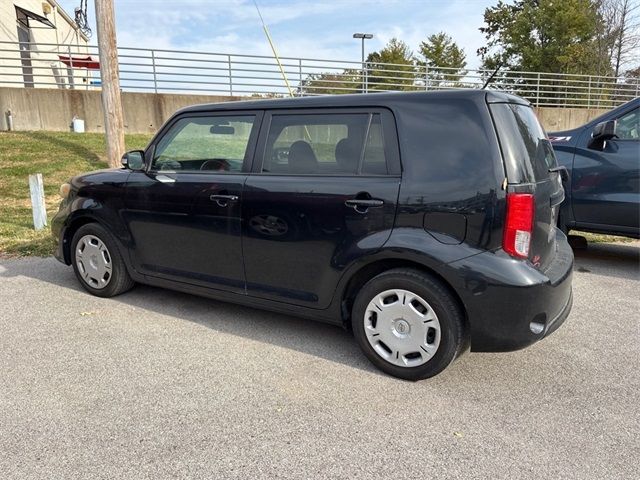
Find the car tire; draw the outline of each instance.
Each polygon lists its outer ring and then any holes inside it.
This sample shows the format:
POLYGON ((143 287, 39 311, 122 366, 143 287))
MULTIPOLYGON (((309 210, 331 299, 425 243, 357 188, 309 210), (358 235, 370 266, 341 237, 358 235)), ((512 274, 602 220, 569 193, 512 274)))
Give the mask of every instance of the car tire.
POLYGON ((394 377, 414 381, 432 377, 443 371, 468 345, 463 309, 443 283, 433 276, 415 269, 403 268, 389 270, 378 275, 366 283, 359 292, 353 305, 351 322, 355 339, 366 356, 375 366, 394 377))
POLYGON ((90 223, 78 228, 73 237, 71 247, 71 262, 75 273, 82 286, 91 294, 101 297, 112 297, 128 291, 134 286, 135 282, 131 279, 115 239, 105 228, 96 223, 90 223))

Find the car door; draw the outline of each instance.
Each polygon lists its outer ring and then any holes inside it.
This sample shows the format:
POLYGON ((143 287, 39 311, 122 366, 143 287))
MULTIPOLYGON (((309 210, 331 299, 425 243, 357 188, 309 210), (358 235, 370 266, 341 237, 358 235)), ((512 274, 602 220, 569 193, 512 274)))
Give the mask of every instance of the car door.
POLYGON ((131 235, 131 261, 137 271, 146 275, 241 293, 245 293, 245 280, 242 259, 240 217, 243 185, 252 159, 261 117, 260 112, 224 112, 225 113, 189 114, 179 116, 163 129, 146 153, 148 163, 146 171, 132 173, 127 186, 124 220, 131 235))
POLYGON ((389 237, 393 226, 400 181, 400 166, 394 120, 391 112, 382 109, 312 110, 273 111, 265 114, 252 173, 246 180, 243 198, 243 247, 248 295, 316 308, 327 308, 344 268, 356 258, 378 250, 389 237))
POLYGON ((572 176, 573 215, 578 224, 607 225, 620 228, 621 232, 639 228, 638 208, 640 201, 640 129, 639 124, 640 108, 636 107, 632 110, 622 113, 617 117, 616 138, 606 141, 601 149, 589 148, 589 142, 593 128, 588 128, 582 135, 576 148, 572 176))

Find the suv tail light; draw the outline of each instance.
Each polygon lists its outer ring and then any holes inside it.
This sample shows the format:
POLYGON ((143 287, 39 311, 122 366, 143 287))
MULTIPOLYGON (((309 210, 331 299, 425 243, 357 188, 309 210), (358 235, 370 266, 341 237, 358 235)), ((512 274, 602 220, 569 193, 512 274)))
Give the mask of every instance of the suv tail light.
POLYGON ((534 204, 534 198, 532 194, 508 193, 506 197, 506 218, 503 239, 503 248, 509 255, 522 258, 528 258, 533 228, 534 204))

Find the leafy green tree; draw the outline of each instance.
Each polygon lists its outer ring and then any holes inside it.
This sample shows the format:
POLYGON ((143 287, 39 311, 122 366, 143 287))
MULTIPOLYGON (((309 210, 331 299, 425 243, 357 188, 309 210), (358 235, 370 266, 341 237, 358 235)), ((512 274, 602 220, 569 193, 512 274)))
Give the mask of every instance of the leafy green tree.
POLYGON ((465 51, 458 46, 452 38, 444 32, 439 32, 428 37, 426 41, 421 42, 419 48, 419 52, 425 60, 417 60, 417 65, 429 67, 425 73, 428 73, 428 86, 460 86, 459 80, 468 72, 465 69, 467 64, 465 51))
POLYGON ((488 43, 477 52, 483 57, 484 67, 491 69, 500 64, 509 69, 538 72, 593 74, 593 65, 598 62, 594 57, 595 48, 594 41, 597 37, 600 23, 599 1, 591 0, 517 0, 511 3, 500 0, 496 6, 487 8, 484 13, 485 26, 479 29, 485 36, 488 43))
POLYGON ((366 60, 367 64, 367 76, 368 90, 372 91, 379 90, 409 90, 413 89, 416 73, 413 53, 406 43, 393 37, 382 50, 378 52, 373 52, 369 54, 366 60))

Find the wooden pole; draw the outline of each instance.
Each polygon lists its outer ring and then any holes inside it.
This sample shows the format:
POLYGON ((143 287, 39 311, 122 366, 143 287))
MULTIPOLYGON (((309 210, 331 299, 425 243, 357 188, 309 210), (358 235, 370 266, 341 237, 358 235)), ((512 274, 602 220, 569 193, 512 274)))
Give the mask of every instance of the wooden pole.
POLYGON ((113 0, 95 0, 96 19, 101 79, 102 96, 107 149, 107 156, 110 168, 119 168, 121 158, 125 151, 124 130, 124 124, 120 90, 114 13, 113 0))

